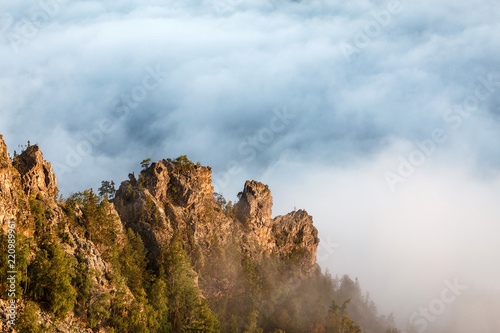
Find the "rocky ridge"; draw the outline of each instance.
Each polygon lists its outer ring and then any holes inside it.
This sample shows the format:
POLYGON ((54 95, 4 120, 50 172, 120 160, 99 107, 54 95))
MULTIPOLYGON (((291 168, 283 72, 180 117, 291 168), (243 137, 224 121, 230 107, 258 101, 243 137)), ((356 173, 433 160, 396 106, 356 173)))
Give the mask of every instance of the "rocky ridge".
MULTIPOLYGON (((224 207, 217 203, 214 197, 210 168, 182 160, 166 159, 153 163, 136 177, 132 173, 127 181, 122 182, 113 200, 107 205, 119 233, 118 240, 124 238, 124 228, 130 228, 140 235, 148 252, 150 263, 154 264, 175 234, 182 235, 186 249, 193 257, 193 262, 204 263, 195 256, 213 252, 217 248, 235 246, 244 255, 255 261, 268 257, 286 260, 295 257, 302 276, 311 275, 317 269, 316 256, 319 239, 311 217, 303 210, 272 218, 272 196, 268 186, 256 181, 246 181, 238 204, 224 207)), ((8 221, 15 220, 26 235, 36 237, 30 206, 30 200, 40 200, 47 209, 47 222, 52 226, 62 226, 69 241, 61 244, 68 256, 83 255, 89 268, 96 272, 89 302, 104 293, 115 293, 117 288, 109 279, 113 266, 106 261, 94 243, 69 224, 64 202, 57 202, 57 180, 50 163, 44 160, 38 145, 30 146, 12 161, 0 134, 0 223, 2 230, 6 230, 8 221)), ((74 317, 69 315, 64 321, 57 323, 42 311, 39 316, 40 320, 59 332, 82 332, 91 330, 72 328, 80 325, 73 323, 74 317)), ((230 282, 225 277, 222 283, 201 285, 201 290, 207 297, 221 294, 230 282)), ((82 215, 78 205, 74 214, 82 215)), ((32 252, 36 251, 36 242, 31 247, 32 252)))
POLYGON ((190 165, 189 170, 185 170, 169 158, 155 163, 141 173, 139 180, 124 181, 117 192, 114 202, 125 226, 141 234, 153 259, 157 257, 175 232, 189 230, 194 240, 188 245, 205 253, 216 244, 223 246, 235 240, 237 234, 238 244, 243 252, 248 254, 253 258, 258 259, 265 255, 272 255, 285 259, 295 254, 299 254, 302 271, 305 275, 310 274, 316 266, 316 254, 319 241, 317 229, 313 225, 312 217, 302 210, 272 219, 272 209, 273 201, 270 189, 266 185, 256 181, 247 181, 241 194, 239 202, 234 206, 234 212, 225 213, 214 198, 211 177, 211 168, 198 165, 190 165))
MULTIPOLYGON (((44 160, 41 151, 37 145, 30 146, 12 161, 9 155, 2 135, 0 135, 0 223, 3 233, 7 231, 9 221, 16 221, 16 233, 22 232, 23 236, 37 238, 32 215, 30 211, 30 201, 40 201, 46 209, 47 228, 54 229, 58 226, 64 225, 62 232, 67 234, 67 242, 60 244, 68 256, 83 256, 88 267, 96 272, 92 277, 94 284, 91 298, 106 292, 112 292, 116 290, 107 277, 112 271, 111 265, 103 259, 99 251, 92 241, 87 239, 67 223, 67 219, 64 210, 64 203, 57 201, 57 180, 50 163, 44 160)), ((39 314, 40 322, 54 328, 56 332, 92 332, 89 330, 81 328, 78 322, 72 323, 76 319, 71 314, 62 322, 56 321, 42 310, 39 314)), ((110 204, 111 214, 115 216, 117 226, 122 230, 121 223, 114 207, 110 204)), ((0 332, 17 332, 3 322, 0 325, 0 332)), ((30 251, 29 260, 33 259, 33 254, 38 248, 36 242, 30 244, 30 251)), ((21 298, 18 302, 18 312, 22 310, 25 304, 21 298)), ((0 309, 5 308, 6 304, 4 300, 0 300, 0 309)))

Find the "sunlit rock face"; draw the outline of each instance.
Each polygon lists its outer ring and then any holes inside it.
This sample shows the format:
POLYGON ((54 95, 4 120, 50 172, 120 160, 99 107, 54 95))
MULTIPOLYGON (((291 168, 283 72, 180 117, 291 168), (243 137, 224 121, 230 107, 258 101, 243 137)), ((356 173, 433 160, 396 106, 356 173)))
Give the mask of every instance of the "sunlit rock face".
POLYGON ((317 231, 312 222, 312 217, 302 210, 271 219, 273 201, 271 192, 268 186, 257 181, 247 181, 232 212, 228 213, 214 199, 210 168, 196 164, 181 164, 170 159, 165 159, 151 164, 136 179, 135 175, 130 175, 130 180, 122 182, 114 201, 124 225, 140 233, 144 240, 153 261, 160 255, 162 249, 167 246, 174 233, 179 232, 190 237, 187 246, 189 250, 206 252, 217 246, 225 246, 231 243, 240 248, 241 252, 256 260, 260 259, 264 256, 273 256, 286 260, 292 257, 301 268, 303 274, 309 274, 315 266, 318 243, 317 231))
MULTIPOLYGON (((148 166, 138 175, 130 174, 129 180, 123 181, 111 200, 96 199, 110 219, 115 235, 112 245, 119 249, 126 243, 126 227, 138 233, 147 251, 148 261, 153 270, 175 235, 180 238, 193 266, 192 276, 203 297, 214 300, 230 295, 237 298, 244 293, 239 268, 245 260, 255 266, 272 263, 280 266, 281 273, 296 277, 312 276, 317 271, 316 254, 319 241, 312 219, 304 210, 295 211, 283 216, 272 217, 273 198, 268 186, 257 181, 246 181, 236 204, 226 204, 214 197, 210 167, 195 164, 186 159, 166 159, 155 162, 148 166), (198 278, 198 272, 206 272, 198 278)), ((81 201, 58 201, 57 180, 50 163, 46 162, 38 145, 30 146, 13 160, 9 156, 6 146, 0 134, 0 225, 3 231, 7 230, 9 221, 15 220, 25 236, 33 239, 32 250, 36 251, 40 230, 52 230, 59 244, 68 257, 79 258, 92 272, 92 286, 88 301, 91 305, 102 294, 116 295, 119 289, 113 280, 114 266, 96 242, 95 235, 85 231, 85 204, 81 201), (35 217, 36 208, 44 212, 35 217)), ((55 323, 44 309, 40 315, 41 321, 50 326, 57 326, 60 332, 69 332, 65 323, 55 323)), ((130 303, 133 298, 129 288, 122 286, 125 297, 130 303)), ((85 192, 95 196, 94 192, 90 190, 85 192)))
POLYGON ((22 192, 22 188, 20 188, 20 180, 17 171, 12 166, 12 162, 8 154, 7 148, 3 140, 3 136, 0 134, 0 222, 1 228, 5 231, 7 227, 7 223, 15 218, 17 212, 18 212, 19 192, 22 192))
POLYGON ((43 159, 43 155, 38 145, 34 145, 27 148, 19 157, 19 162, 15 165, 22 178, 23 189, 26 195, 29 196, 39 193, 44 197, 56 197, 58 192, 57 185, 57 179, 53 172, 52 165, 43 159))

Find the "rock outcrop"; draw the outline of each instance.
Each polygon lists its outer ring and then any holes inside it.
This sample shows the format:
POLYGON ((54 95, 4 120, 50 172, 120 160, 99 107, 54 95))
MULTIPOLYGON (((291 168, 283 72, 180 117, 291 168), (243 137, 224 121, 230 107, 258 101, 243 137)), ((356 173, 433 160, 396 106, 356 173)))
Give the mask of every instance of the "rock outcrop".
POLYGON ((271 253, 283 259, 287 259, 292 257, 296 258, 304 273, 308 274, 312 272, 315 266, 317 249, 319 242, 317 229, 313 225, 312 217, 303 210, 295 211, 283 216, 278 216, 273 219, 271 218, 273 202, 271 192, 268 186, 256 181, 247 181, 237 206, 239 218, 244 224, 248 231, 244 237, 246 241, 244 245, 249 252, 261 251, 260 256, 263 252, 271 253), (256 243, 260 245, 257 247, 252 247, 256 243))
POLYGON ((210 168, 192 164, 181 164, 170 159, 166 159, 154 163, 141 173, 137 181, 134 176, 128 181, 123 181, 116 194, 115 205, 125 226, 139 232, 144 240, 153 261, 160 255, 161 249, 166 247, 175 231, 191 237, 187 242, 188 250, 206 252, 215 246, 223 246, 231 242, 236 242, 243 252, 257 260, 266 255, 273 255, 282 259, 296 257, 303 273, 308 274, 312 272, 316 261, 316 253, 319 239, 311 217, 304 210, 272 218, 272 209, 273 201, 271 192, 268 186, 256 181, 247 181, 233 212, 226 213, 214 200, 210 168), (234 235, 239 235, 235 241, 234 235))
POLYGON ((237 205, 240 220, 248 221, 251 226, 255 228, 265 228, 271 226, 271 220, 273 200, 268 186, 256 181, 247 181, 242 192, 240 200, 237 205))
POLYGON ((8 154, 8 151, 2 136, 0 134, 0 225, 2 230, 6 230, 8 221, 14 220, 19 210, 18 208, 19 200, 22 190, 19 189, 21 185, 19 175, 16 170, 12 166, 12 162, 8 154))
POLYGON ((265 254, 270 254, 276 250, 276 245, 272 231, 272 226, 273 222, 271 217, 272 213, 272 208, 273 202, 271 192, 268 186, 256 181, 247 181, 241 194, 240 200, 236 205, 236 210, 238 215, 238 219, 241 221, 246 232, 243 233, 243 241, 242 246, 245 252, 249 253, 253 256, 260 257, 265 254), (255 247, 254 244, 259 244, 259 247, 255 247))
POLYGON ((57 185, 57 179, 53 172, 51 164, 45 161, 38 145, 34 145, 29 147, 19 155, 16 167, 22 177, 22 181, 24 192, 28 197, 34 194, 40 193, 44 197, 56 197, 58 192, 57 185))
POLYGON ((299 260, 303 270, 310 273, 316 265, 316 260, 317 248, 319 244, 318 231, 313 225, 313 218, 304 210, 295 211, 283 216, 277 216, 273 221, 273 235, 275 236, 276 246, 282 259, 286 259, 290 255, 295 255, 299 260))
POLYGON ((231 238, 234 226, 233 220, 229 219, 215 202, 211 180, 211 168, 189 163, 176 162, 169 159, 154 163, 141 173, 137 181, 133 175, 130 180, 122 182, 117 192, 114 200, 116 208, 125 226, 141 234, 151 259, 155 260, 161 252, 162 248, 166 247, 174 233, 178 232, 189 238, 187 242, 190 251, 205 251, 212 247, 215 238, 219 244, 227 244, 231 238))
MULTIPOLYGON (((44 160, 38 145, 30 146, 12 161, 8 154, 7 148, 3 140, 3 136, 0 135, 0 224, 4 230, 7 222, 12 219, 22 223, 27 221, 29 214, 29 208, 28 199, 38 194, 48 202, 52 208, 56 208, 57 184, 56 176, 54 175, 51 164, 44 160)), ((56 210, 54 214, 61 214, 61 212, 56 210)))
MULTIPOLYGON (((0 226, 4 233, 7 231, 8 221, 16 221, 16 233, 21 233, 26 237, 34 237, 34 241, 30 246, 30 259, 38 249, 33 215, 31 211, 30 200, 39 204, 44 209, 42 229, 59 231, 55 235, 64 233, 68 240, 60 244, 68 256, 81 256, 89 269, 96 273, 92 275, 93 285, 90 298, 94 299, 104 293, 115 292, 117 288, 110 280, 112 269, 111 264, 103 259, 101 254, 94 243, 86 238, 73 226, 67 223, 67 215, 63 208, 65 203, 57 202, 57 181, 50 164, 44 160, 38 145, 30 146, 12 161, 8 154, 2 135, 0 135, 0 226)), ((51 327, 57 327, 56 332, 91 332, 91 330, 79 328, 80 322, 73 323, 75 315, 71 314, 63 321, 56 321, 47 313, 42 310, 39 314, 40 321, 51 327)), ((108 211, 114 216, 118 232, 122 233, 123 231, 120 219, 112 204, 109 204, 108 211)), ((0 324, 0 332, 17 332, 3 321, 0 324)), ((25 302, 19 298, 17 313, 21 313, 25 302)), ((1 300, 0 305, 0 310, 4 309, 5 301, 1 300)), ((76 213, 81 215, 81 211, 76 213)), ((126 288, 126 292, 130 293, 126 288)))
POLYGON ((176 203, 184 207, 188 207, 194 204, 199 204, 206 198, 211 198, 213 191, 213 187, 211 183, 211 168, 198 165, 193 165, 186 162, 175 162, 170 159, 166 159, 154 163, 142 173, 144 187, 160 202, 165 202, 169 199, 168 195, 173 193, 168 191, 173 187, 175 188, 175 194, 176 203))
MULTIPOLYGON (((141 172, 137 178, 132 173, 127 181, 123 181, 111 202, 102 202, 115 224, 116 248, 122 247, 125 237, 125 228, 130 228, 140 235, 146 248, 151 269, 156 269, 155 265, 163 250, 168 247, 175 234, 179 235, 196 271, 207 273, 195 282, 204 296, 212 300, 231 295, 236 299, 245 293, 245 281, 241 274, 242 263, 247 259, 256 267, 264 259, 274 263, 279 261, 295 276, 312 276, 316 267, 316 253, 319 241, 311 216, 302 210, 272 218, 273 197, 268 186, 256 181, 247 181, 236 205, 226 204, 215 200, 211 176, 211 168, 192 163, 184 157, 175 160, 167 159, 156 162, 141 172), (215 262, 229 266, 206 267, 215 262)), ((30 146, 12 161, 0 134, 0 225, 5 231, 8 220, 16 220, 26 236, 34 239, 30 246, 31 253, 35 253, 41 249, 37 243, 37 232, 49 230, 69 257, 83 258, 87 268, 96 273, 92 275, 93 284, 88 297, 88 304, 92 304, 102 294, 115 295, 119 288, 113 278, 113 260, 106 261, 98 249, 106 253, 96 240, 86 235, 82 217, 85 213, 82 201, 74 201, 70 210, 68 202, 57 202, 57 180, 50 163, 45 161, 38 145, 30 146)), ((57 323, 50 318, 45 308, 38 314, 41 321, 61 332, 69 332, 71 327, 84 327, 77 332, 87 332, 87 327, 71 312, 64 321, 57 323)), ((129 298, 134 298, 128 287, 123 287, 129 298)))
POLYGON ((8 154, 8 150, 6 145, 3 139, 3 135, 0 134, 0 169, 4 169, 10 167, 11 165, 11 160, 8 154))

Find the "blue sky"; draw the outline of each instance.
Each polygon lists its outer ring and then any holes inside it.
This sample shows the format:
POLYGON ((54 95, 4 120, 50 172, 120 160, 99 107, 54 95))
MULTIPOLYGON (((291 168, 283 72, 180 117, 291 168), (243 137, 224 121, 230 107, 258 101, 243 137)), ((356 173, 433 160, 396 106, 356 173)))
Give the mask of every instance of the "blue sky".
POLYGON ((337 244, 324 249, 320 264, 334 273, 355 275, 383 311, 394 310, 402 320, 438 294, 444 279, 456 278, 479 288, 499 288, 498 252, 499 212, 500 122, 500 3, 493 1, 337 1, 217 0, 195 1, 74 1, 52 0, 19 2, 6 0, 0 6, 0 129, 11 152, 29 140, 40 145, 46 159, 53 163, 63 195, 99 185, 102 179, 125 180, 129 171, 138 171, 143 158, 159 159, 187 154, 190 159, 212 166, 216 189, 231 200, 249 178, 269 183, 275 200, 274 214, 282 214, 296 207, 306 209, 314 216, 323 244, 337 244), (418 290, 407 287, 418 283, 418 290))

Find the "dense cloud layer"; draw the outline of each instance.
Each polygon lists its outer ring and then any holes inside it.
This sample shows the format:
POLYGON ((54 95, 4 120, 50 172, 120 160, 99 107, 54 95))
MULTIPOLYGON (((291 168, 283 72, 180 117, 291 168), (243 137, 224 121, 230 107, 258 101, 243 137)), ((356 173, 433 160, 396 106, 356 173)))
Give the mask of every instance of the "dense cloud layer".
POLYGON ((39 144, 56 171, 63 194, 98 186, 102 179, 123 180, 146 157, 157 159, 187 154, 192 159, 213 167, 216 190, 234 198, 247 178, 269 182, 276 201, 275 213, 283 213, 297 205, 312 212, 324 244, 335 244, 326 250, 322 266, 336 273, 357 275, 384 310, 399 308, 399 316, 407 316, 438 294, 445 277, 497 288, 498 246, 495 241, 499 178, 500 7, 493 1, 338 1, 214 0, 198 1, 80 1, 46 0, 39 2, 2 1, 0 16, 0 120, 0 130, 12 151, 28 139, 39 144))

